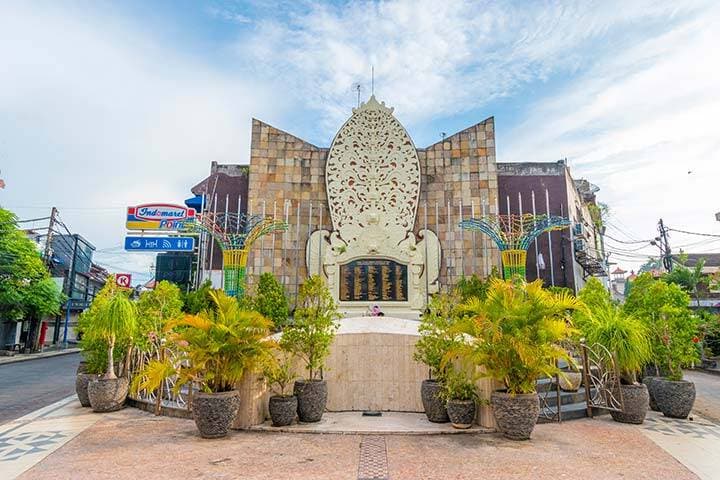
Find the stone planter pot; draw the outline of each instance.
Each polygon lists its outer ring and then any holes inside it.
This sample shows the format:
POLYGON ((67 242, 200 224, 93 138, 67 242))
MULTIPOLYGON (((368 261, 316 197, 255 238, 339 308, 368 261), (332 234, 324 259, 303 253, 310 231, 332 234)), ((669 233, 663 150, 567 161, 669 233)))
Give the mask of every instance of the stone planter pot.
POLYGON ((326 380, 299 380, 294 383, 294 393, 297 398, 298 407, 297 410, 300 422, 308 423, 312 423, 320 421, 325 410, 328 394, 326 380))
POLYGON ((87 363, 84 361, 80 361, 77 368, 76 373, 76 374, 87 373, 87 363))
POLYGON ((563 372, 558 376, 558 380, 559 384, 561 390, 569 392, 577 392, 582 382, 582 373, 578 372, 572 372, 563 372))
POLYGON ((505 392, 496 391, 491 396, 491 402, 493 409, 494 416, 498 429, 506 438, 514 440, 526 440, 530 439, 531 434, 538 419, 540 410, 538 393, 511 395, 505 392))
POLYGON ((421 397, 424 409, 427 417, 430 422, 439 423, 445 423, 449 422, 448 414, 445 403, 439 396, 441 386, 439 382, 433 379, 423 380, 421 387, 421 397))
POLYGON ((290 425, 292 424, 297 414, 298 403, 297 397, 293 396, 272 396, 269 400, 269 411, 273 426, 278 427, 290 425))
POLYGON ((80 402, 82 407, 90 407, 91 405, 88 392, 88 383, 99 376, 95 374, 81 373, 77 373, 76 378, 75 387, 76 393, 80 402))
POLYGON ((226 436, 237 414, 240 403, 238 391, 234 390, 229 392, 211 393, 198 392, 194 395, 192 407, 193 418, 202 438, 220 438, 226 436))
POLYGON ((112 379, 105 379, 101 377, 91 378, 91 380, 88 384, 87 389, 90 405, 94 412, 111 412, 123 408, 128 393, 129 385, 128 379, 123 377, 112 379))
POLYGON ((646 385, 648 390, 649 400, 649 408, 653 411, 660 411, 657 405, 655 397, 655 384, 656 380, 660 378, 655 376, 647 376, 642 379, 642 383, 646 385))
POLYGON ((447 404, 447 413, 453 427, 459 429, 467 429, 471 427, 475 419, 476 411, 475 400, 450 400, 447 404))
POLYGON ((695 386, 693 382, 683 380, 677 381, 672 381, 665 378, 659 378, 654 381, 654 393, 657 405, 659 409, 665 416, 673 418, 687 418, 691 411, 695 400, 695 386))
POLYGON ((622 423, 639 424, 643 424, 649 405, 649 395, 647 386, 644 384, 636 384, 632 385, 620 385, 620 390, 622 394, 623 404, 623 412, 614 411, 610 411, 613 420, 622 423))

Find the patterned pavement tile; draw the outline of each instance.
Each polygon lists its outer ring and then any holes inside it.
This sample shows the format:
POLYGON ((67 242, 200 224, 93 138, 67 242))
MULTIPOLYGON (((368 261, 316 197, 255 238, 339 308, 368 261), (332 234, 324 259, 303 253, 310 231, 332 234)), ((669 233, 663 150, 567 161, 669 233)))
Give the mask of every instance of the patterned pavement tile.
POLYGON ((385 480, 389 479, 388 472, 387 449, 384 436, 372 435, 374 436, 364 436, 361 441, 360 448, 360 455, 358 469, 358 480, 385 480))

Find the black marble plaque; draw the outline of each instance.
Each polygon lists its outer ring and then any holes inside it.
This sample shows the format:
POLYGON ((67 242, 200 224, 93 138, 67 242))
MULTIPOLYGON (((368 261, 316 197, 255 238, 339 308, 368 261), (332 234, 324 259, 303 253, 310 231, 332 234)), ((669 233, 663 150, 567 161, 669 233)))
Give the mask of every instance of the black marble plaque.
POLYGON ((391 260, 373 259, 359 259, 340 266, 340 301, 362 301, 366 302, 385 301, 407 301, 408 280, 407 273, 407 266, 391 260))

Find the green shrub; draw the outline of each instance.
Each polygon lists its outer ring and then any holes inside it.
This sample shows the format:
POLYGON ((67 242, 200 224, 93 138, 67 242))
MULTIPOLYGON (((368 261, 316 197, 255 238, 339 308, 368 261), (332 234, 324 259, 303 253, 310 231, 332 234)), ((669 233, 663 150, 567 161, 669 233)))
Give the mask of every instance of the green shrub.
POLYGON ((439 396, 445 401, 458 400, 464 401, 478 399, 478 394, 477 389, 472 377, 465 369, 459 368, 449 368, 444 377, 439 396))
POLYGON ((261 275, 257 286, 256 293, 251 303, 254 309, 260 313, 273 321, 276 330, 280 330, 288 323, 289 313, 288 302, 283 287, 271 273, 266 272, 261 275))
POLYGON ((188 313, 192 315, 196 315, 211 308, 215 307, 210 294, 213 290, 210 280, 206 280, 197 290, 189 292, 185 295, 183 309, 182 307, 183 312, 188 313))
POLYGON ((438 293, 432 297, 426 311, 421 317, 418 329, 420 336, 415 345, 414 360, 425 364, 429 369, 429 377, 442 381, 445 376, 447 369, 444 363, 446 355, 461 341, 461 337, 458 333, 454 333, 452 329, 460 317, 461 313, 459 308, 462 302, 460 294, 455 291, 438 293))
POLYGON ((340 317, 336 305, 328 288, 322 278, 317 275, 313 275, 302 284, 299 291, 298 302, 293 321, 283 332, 281 343, 283 349, 292 353, 302 359, 308 372, 308 379, 310 380, 322 378, 322 371, 326 357, 327 357, 338 326, 336 322, 340 317))
POLYGON ((181 317, 183 304, 182 295, 178 286, 168 281, 161 281, 156 284, 155 289, 142 292, 137 303, 138 316, 137 329, 134 340, 137 347, 144 351, 148 351, 151 343, 159 343, 167 322, 181 317))
POLYGON ((633 281, 623 308, 626 313, 640 319, 648 328, 652 350, 652 360, 661 372, 669 372, 668 378, 676 380, 682 379, 682 368, 691 365, 699 360, 697 344, 699 318, 690 311, 689 306, 690 297, 679 285, 653 279, 649 274, 643 273, 633 281))

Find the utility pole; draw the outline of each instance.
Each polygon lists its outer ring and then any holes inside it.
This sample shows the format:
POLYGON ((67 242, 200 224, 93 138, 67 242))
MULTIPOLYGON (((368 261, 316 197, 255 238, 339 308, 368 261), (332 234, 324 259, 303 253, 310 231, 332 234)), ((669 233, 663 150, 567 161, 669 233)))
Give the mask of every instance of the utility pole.
POLYGON ((49 221, 48 232, 46 238, 46 243, 44 251, 44 259, 48 267, 48 268, 52 268, 52 259, 51 261, 52 250, 51 245, 53 237, 55 221, 56 216, 58 212, 56 207, 52 206, 51 215, 49 221))
POLYGON ((663 265, 667 272, 672 272, 672 256, 671 249, 669 244, 668 235, 668 230, 665 226, 662 219, 660 219, 658 225, 658 230, 660 233, 661 241, 662 261, 663 265))
POLYGON ((72 302, 72 295, 74 287, 74 283, 76 264, 78 238, 76 234, 73 237, 74 243, 70 268, 67 279, 67 293, 68 299, 66 305, 66 316, 63 331, 63 348, 67 348, 67 343, 68 329, 70 318, 70 310, 72 302))

